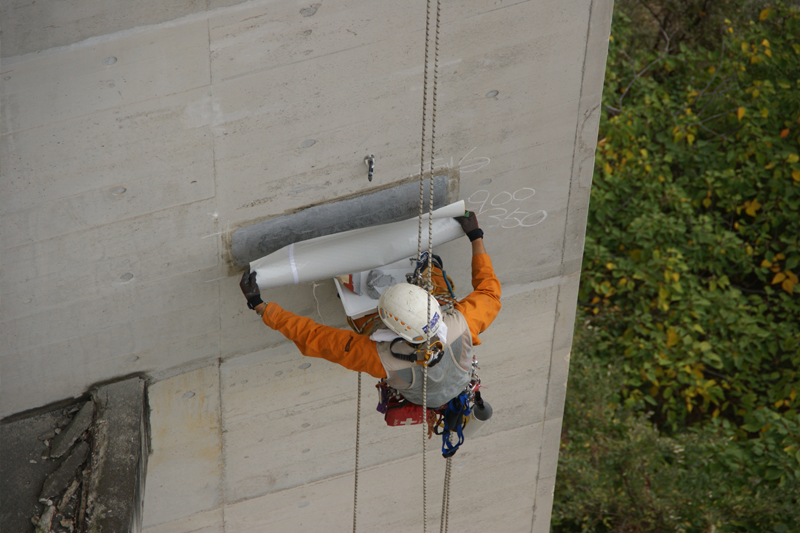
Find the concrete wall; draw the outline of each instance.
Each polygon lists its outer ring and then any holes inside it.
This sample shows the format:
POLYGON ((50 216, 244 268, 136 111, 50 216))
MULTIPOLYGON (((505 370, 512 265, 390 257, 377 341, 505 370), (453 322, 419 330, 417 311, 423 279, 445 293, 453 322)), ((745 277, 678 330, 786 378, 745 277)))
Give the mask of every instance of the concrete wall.
MULTIPOLYGON (((334 498, 321 506, 294 504, 291 495, 315 486, 329 496, 346 491, 354 412, 355 376, 319 361, 308 363, 246 308, 227 261, 226 240, 236 228, 309 205, 391 184, 418 172, 425 4, 355 0, 309 4, 283 0, 237 2, 26 2, 10 0, 0 5, 0 117, 2 121, 0 152, 0 417, 84 392, 90 383, 139 372, 159 380, 163 395, 153 394, 153 425, 193 432, 204 442, 202 453, 176 436, 154 433, 149 480, 193 472, 203 484, 166 510, 152 510, 182 492, 149 481, 144 523, 161 532, 202 522, 231 531, 248 531, 248 515, 275 506, 259 524, 302 523, 297 513, 323 508, 313 521, 348 501, 334 498), (305 454, 291 438, 329 440, 343 455, 305 454), (323 408, 325 420, 342 422, 314 435, 301 419, 323 408), (369 184, 363 159, 369 153, 377 157, 375 179, 369 184), (272 449, 301 450, 275 464, 272 449), (240 452, 251 445, 258 465, 248 465, 240 452), (256 385, 245 386, 239 372, 252 373, 256 385), (280 406, 277 414, 262 402, 268 396, 280 406)), ((459 168, 459 195, 478 213, 504 293, 504 310, 486 334, 479 355, 497 420, 471 451, 511 530, 547 530, 554 477, 611 13, 613 0, 450 1, 443 3, 435 167, 459 168), (503 473, 519 475, 521 497, 506 503, 503 473), (497 454, 495 447, 526 452, 517 458, 497 454)), ((332 326, 345 322, 331 281, 272 290, 265 298, 332 326)), ((365 398, 365 424, 376 424, 366 460, 376 474, 401 469, 419 453, 416 435, 386 451, 387 431, 365 398)), ((462 296, 469 290, 469 247, 464 239, 438 249, 462 296)), ((334 520, 349 520, 345 509, 334 520)))

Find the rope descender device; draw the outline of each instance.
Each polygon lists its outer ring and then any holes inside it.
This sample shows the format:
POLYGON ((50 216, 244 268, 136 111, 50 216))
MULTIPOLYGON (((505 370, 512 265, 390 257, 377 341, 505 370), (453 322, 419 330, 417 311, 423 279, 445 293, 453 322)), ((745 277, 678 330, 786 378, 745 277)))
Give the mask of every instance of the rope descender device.
POLYGON ((441 357, 444 352, 444 346, 441 340, 436 340, 426 347, 422 346, 417 352, 424 352, 424 359, 415 361, 417 365, 424 365, 429 368, 436 365, 441 359, 441 357))

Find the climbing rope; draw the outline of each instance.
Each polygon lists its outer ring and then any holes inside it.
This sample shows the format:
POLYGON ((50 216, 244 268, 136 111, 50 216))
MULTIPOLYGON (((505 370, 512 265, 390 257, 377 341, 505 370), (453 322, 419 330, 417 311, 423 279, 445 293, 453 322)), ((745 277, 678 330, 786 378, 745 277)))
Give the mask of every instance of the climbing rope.
POLYGON ((356 533, 357 517, 357 505, 358 483, 359 448, 360 432, 360 418, 361 396, 361 390, 362 372, 358 372, 357 412, 356 434, 355 453, 354 486, 353 524, 353 533, 356 533))
MULTIPOLYGON (((426 1, 426 11, 425 49, 424 66, 422 120, 420 168, 420 184, 418 226, 418 261, 422 256, 422 221, 424 212, 424 179, 426 151, 425 149, 428 83, 428 73, 430 40, 431 6, 431 0, 426 1)), ((430 181, 428 209, 428 245, 429 261, 431 261, 432 253, 432 217, 434 194, 433 171, 434 167, 435 145, 436 101, 437 94, 439 34, 441 7, 440 0, 437 0, 435 23, 434 63, 432 97, 431 124, 430 175, 430 181)), ((422 469, 423 481, 422 494, 423 532, 427 532, 427 479, 426 446, 428 435, 427 424, 422 424, 422 469)), ((423 398, 422 407, 427 419, 427 389, 428 367, 426 362, 423 366, 423 398)), ((425 283, 429 296, 432 292, 432 265, 427 270, 425 283)), ((426 354, 430 353, 430 329, 426 337, 426 354)), ((430 324, 430 297, 427 306, 427 317, 426 324, 430 324)))
POLYGON ((440 520, 440 533, 447 533, 448 528, 449 510, 450 488, 451 466, 452 456, 446 458, 445 478, 443 492, 441 517, 440 520))
MULTIPOLYGON (((419 181, 420 185, 418 223, 418 240, 417 259, 422 260, 422 223, 424 212, 424 178, 426 154, 427 109, 429 61, 431 13, 431 0, 427 0, 426 6, 425 50, 424 65, 420 173, 419 181)), ((434 36, 434 59, 432 91, 430 161, 430 180, 428 210, 428 243, 429 261, 432 261, 433 240, 432 235, 432 214, 434 203, 434 185, 433 178, 435 147, 436 112, 438 75, 438 58, 441 12, 441 0, 436 0, 434 36)), ((422 462, 423 478, 422 497, 423 519, 423 532, 427 532, 427 484, 426 445, 428 437, 427 424, 422 424, 422 462)), ((355 474, 353 528, 353 533, 356 533, 359 440, 360 436, 360 415, 361 373, 359 373, 358 386, 358 400, 355 457, 355 474)), ((446 532, 447 520, 445 512, 449 513, 449 497, 450 457, 447 462, 444 491, 448 500, 443 500, 443 512, 442 523, 446 532)), ((427 418, 427 390, 428 368, 427 363, 423 365, 423 400, 422 405, 424 417, 427 418)), ((425 277, 425 287, 431 296, 433 288, 432 277, 433 267, 431 262, 425 277)), ((431 352, 430 329, 426 337, 426 356, 431 352)), ((430 324, 430 299, 428 299, 426 324, 430 324)))

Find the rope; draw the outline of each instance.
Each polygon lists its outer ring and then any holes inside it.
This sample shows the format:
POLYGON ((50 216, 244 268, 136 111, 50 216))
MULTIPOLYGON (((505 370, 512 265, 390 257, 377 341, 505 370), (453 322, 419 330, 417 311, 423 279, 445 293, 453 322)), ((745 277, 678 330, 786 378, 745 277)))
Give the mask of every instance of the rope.
MULTIPOLYGON (((428 75, 431 13, 431 0, 427 0, 426 5, 425 51, 424 66, 422 121, 420 169, 420 183, 418 229, 418 261, 422 258, 422 226, 424 194, 425 148, 428 83, 428 75)), ((441 9, 440 0, 436 0, 437 4, 435 23, 434 72, 432 94, 430 170, 430 181, 428 215, 428 242, 429 262, 432 261, 432 218, 434 189, 433 176, 435 148, 435 133, 436 105, 438 74, 438 58, 440 15, 441 9)), ((427 532, 427 481, 426 477, 427 469, 426 458, 427 424, 422 424, 422 459, 423 481, 422 493, 423 525, 423 532, 427 532)), ((427 414, 427 389, 428 369, 427 364, 423 364, 423 413, 427 414)), ((432 264, 429 263, 426 282, 429 297, 432 291, 432 264)), ((431 323, 430 296, 427 303, 427 318, 426 325, 431 323)), ((430 352, 430 328, 426 337, 426 353, 430 352)))
POLYGON ((359 454, 360 426, 361 389, 362 373, 358 371, 357 413, 356 435, 355 454, 354 485, 353 525, 353 533, 356 533, 357 515, 358 476, 359 454))
POLYGON ((441 517, 440 522, 440 533, 447 533, 448 528, 449 510, 450 489, 451 467, 452 456, 446 459, 445 479, 443 492, 441 517))

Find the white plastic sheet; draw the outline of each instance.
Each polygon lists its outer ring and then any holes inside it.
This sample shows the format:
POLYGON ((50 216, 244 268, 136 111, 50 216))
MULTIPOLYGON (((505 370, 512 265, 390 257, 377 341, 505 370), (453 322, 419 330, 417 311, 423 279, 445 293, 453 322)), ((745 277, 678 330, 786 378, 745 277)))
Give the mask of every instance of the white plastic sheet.
MULTIPOLYGON (((380 267, 417 254, 418 218, 409 220, 334 234, 292 244, 264 257, 250 263, 250 270, 257 273, 257 284, 262 289, 319 280, 353 272, 358 272, 380 267)), ((461 225, 452 218, 465 214, 464 202, 460 201, 434 211, 432 224, 433 246, 438 246, 464 235, 461 225)), ((422 220, 422 235, 423 249, 427 249, 428 235, 428 214, 422 220)))

